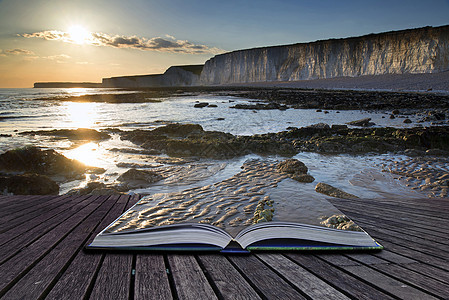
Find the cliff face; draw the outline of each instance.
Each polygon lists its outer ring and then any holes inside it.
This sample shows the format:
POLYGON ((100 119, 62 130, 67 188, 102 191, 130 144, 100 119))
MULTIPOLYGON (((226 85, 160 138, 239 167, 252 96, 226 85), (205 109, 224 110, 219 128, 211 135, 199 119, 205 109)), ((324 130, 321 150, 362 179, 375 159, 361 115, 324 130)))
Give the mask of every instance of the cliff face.
POLYGON ((359 37, 343 39, 336 39, 282 46, 268 47, 236 51, 218 55, 207 61, 201 74, 200 83, 206 85, 272 81, 289 81, 348 76, 415 73, 433 73, 449 70, 449 26, 435 27, 430 27, 368 35, 359 37))
POLYGON ((165 74, 149 75, 125 76, 117 77, 103 78, 103 87, 124 87, 128 88, 151 87, 185 86, 198 85, 201 72, 203 65, 190 65, 186 66, 173 66, 166 70, 165 74))

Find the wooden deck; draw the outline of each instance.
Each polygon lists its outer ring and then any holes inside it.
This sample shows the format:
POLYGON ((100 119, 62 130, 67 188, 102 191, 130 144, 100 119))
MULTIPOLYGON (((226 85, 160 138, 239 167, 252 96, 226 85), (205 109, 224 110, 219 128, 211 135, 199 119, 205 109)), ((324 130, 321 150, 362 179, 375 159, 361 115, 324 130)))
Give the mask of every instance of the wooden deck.
POLYGON ((449 299, 449 199, 423 199, 419 201, 401 201, 333 200, 333 204, 343 211, 386 247, 383 252, 367 254, 344 253, 336 254, 325 254, 292 252, 288 253, 264 253, 241 256, 230 256, 210 254, 189 255, 175 254, 100 254, 84 253, 83 248, 97 233, 138 200, 137 196, 89 196, 79 197, 57 196, 0 196, 0 299, 187 299, 417 299, 449 299))

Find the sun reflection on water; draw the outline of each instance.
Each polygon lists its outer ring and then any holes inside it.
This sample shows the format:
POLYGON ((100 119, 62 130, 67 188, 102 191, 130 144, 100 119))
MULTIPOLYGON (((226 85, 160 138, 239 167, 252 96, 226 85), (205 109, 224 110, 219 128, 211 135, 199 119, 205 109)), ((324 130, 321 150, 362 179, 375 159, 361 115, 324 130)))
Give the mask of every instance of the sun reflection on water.
POLYGON ((67 151, 65 154, 66 157, 77 160, 89 166, 99 167, 103 167, 105 163, 104 158, 104 151, 101 150, 98 144, 93 142, 89 142, 78 147, 74 149, 67 151))
POLYGON ((63 113, 66 115, 68 123, 73 127, 80 128, 91 128, 99 118, 98 108, 99 104, 97 103, 87 103, 69 102, 64 104, 63 109, 63 113))

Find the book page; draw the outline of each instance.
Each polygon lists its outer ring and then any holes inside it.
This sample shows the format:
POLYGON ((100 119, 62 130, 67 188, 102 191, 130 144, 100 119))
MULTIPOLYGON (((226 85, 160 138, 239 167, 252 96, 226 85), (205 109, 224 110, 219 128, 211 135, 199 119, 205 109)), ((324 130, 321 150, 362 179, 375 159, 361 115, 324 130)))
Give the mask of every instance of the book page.
POLYGON ((211 185, 186 190, 182 192, 155 194, 144 198, 124 214, 114 223, 105 230, 105 233, 127 231, 183 223, 200 223, 213 225, 225 230, 233 236, 237 235, 241 230, 251 225, 261 222, 277 221, 294 222, 320 226, 325 226, 324 221, 333 216, 342 216, 341 212, 337 209, 321 194, 315 192, 313 183, 300 183, 290 178, 284 173, 277 169, 278 161, 270 160, 249 160, 244 163, 241 172, 227 179, 211 185))

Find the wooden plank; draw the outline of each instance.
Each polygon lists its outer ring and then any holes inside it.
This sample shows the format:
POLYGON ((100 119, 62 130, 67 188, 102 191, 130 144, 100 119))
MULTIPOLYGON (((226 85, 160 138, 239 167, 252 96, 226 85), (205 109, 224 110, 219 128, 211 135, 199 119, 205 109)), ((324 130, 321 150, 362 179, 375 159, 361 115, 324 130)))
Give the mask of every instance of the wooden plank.
MULTIPOLYGON (((383 217, 379 217, 372 215, 368 216, 370 213, 365 212, 364 214, 360 214, 353 211, 348 212, 353 220, 357 220, 357 224, 361 224, 363 221, 364 226, 374 228, 382 228, 390 230, 393 232, 414 237, 420 238, 423 240, 428 240, 436 242, 442 244, 448 245, 447 234, 435 230, 431 223, 426 225, 422 225, 416 226, 412 224, 408 224, 404 222, 391 221, 392 217, 388 218, 388 216, 383 217)), ((346 210, 342 210, 342 212, 346 212, 346 210)))
MULTIPOLYGON (((416 218, 415 222, 411 222, 404 219, 400 213, 393 214, 380 211, 375 211, 371 209, 358 209, 353 207, 340 205, 339 208, 342 212, 348 212, 351 216, 353 218, 364 221, 371 224, 390 228, 394 230, 399 230, 402 228, 409 228, 414 229, 418 232, 424 233, 433 237, 440 237, 442 238, 447 236, 446 230, 441 228, 437 228, 438 224, 433 223, 429 220, 422 219, 419 215, 419 210, 414 218, 416 218)), ((445 240, 441 239, 438 241, 442 242, 445 240)))
MULTIPOLYGON (((389 209, 385 207, 379 205, 375 205, 371 206, 366 203, 354 203, 343 200, 338 203, 333 202, 338 207, 346 208, 351 211, 359 212, 371 212, 379 216, 386 215, 395 216, 395 220, 400 220, 409 224, 420 224, 425 225, 431 223, 440 226, 435 229, 438 229, 442 232, 449 232, 449 228, 440 227, 447 223, 448 217, 445 215, 438 217, 430 214, 425 214, 423 209, 418 209, 409 210, 404 207, 399 207, 395 209, 389 209)), ((435 214, 439 214, 436 211, 435 214)))
POLYGON ((312 299, 338 299, 345 300, 349 298, 319 278, 293 262, 281 254, 259 254, 257 256, 278 273, 280 274, 304 293, 312 299))
POLYGON ((193 255, 169 254, 167 257, 169 262, 170 270, 174 283, 175 283, 177 296, 181 299, 190 299, 194 300, 203 299, 218 299, 214 291, 193 255))
POLYGON ((128 254, 106 254, 103 262, 90 298, 95 299, 128 299, 130 291, 130 283, 132 271, 132 255, 128 254), (113 270, 113 272, 109 271, 113 270))
MULTIPOLYGON (((416 261, 425 263, 444 270, 449 270, 449 262, 447 259, 443 259, 439 257, 427 254, 417 250, 398 244, 394 243, 395 239, 390 240, 384 239, 377 237, 377 240, 389 250, 412 259, 416 261)), ((388 238, 387 236, 383 238, 388 238)))
MULTIPOLYGON (((77 255, 70 265, 60 278, 45 299, 84 299, 88 293, 90 286, 104 256, 100 253, 95 253, 83 251, 79 251, 77 255)), ((92 238, 113 221, 123 212, 126 206, 126 203, 118 202, 119 196, 115 195, 110 197, 106 200, 109 201, 116 202, 112 208, 93 232, 91 236, 85 244, 86 245, 90 243, 92 238)))
POLYGON ((204 254, 198 256, 200 262, 204 270, 208 274, 218 290, 223 299, 262 299, 250 285, 223 255, 217 254, 204 254))
POLYGON ((386 237, 390 241, 394 242, 396 244, 404 246, 432 255, 443 258, 449 258, 449 253, 445 252, 444 248, 439 245, 427 243, 411 241, 410 237, 406 236, 396 235, 389 234, 388 231, 370 228, 367 232, 374 237, 386 237))
POLYGON ((308 299, 292 287, 292 286, 253 255, 249 256, 229 256, 230 261, 234 264, 247 279, 255 289, 267 299, 308 299))
POLYGON ((53 197, 58 196, 56 195, 41 196, 33 195, 14 195, 10 196, 1 196, 4 198, 0 199, 0 204, 4 210, 5 211, 14 207, 22 207, 26 205, 33 204, 35 199, 38 199, 39 203, 45 202, 53 197))
POLYGON ((7 242, 12 238, 14 238, 28 231, 46 221, 53 218, 57 217, 65 211, 73 207, 78 205, 85 199, 90 196, 83 196, 83 197, 64 199, 64 202, 59 206, 54 207, 35 217, 6 230, 3 230, 0 234, 0 246, 7 242))
MULTIPOLYGON (((88 196, 84 196, 77 199, 79 201, 76 205, 72 206, 76 201, 67 203, 67 206, 71 208, 59 213, 59 209, 53 212, 53 217, 41 223, 37 223, 35 226, 29 227, 33 223, 27 223, 22 226, 19 226, 0 235, 0 240, 6 241, 1 246, 0 259, 0 263, 2 263, 14 255, 22 249, 35 241, 59 224, 63 222, 79 210, 88 205, 91 201, 88 196)), ((48 215, 44 214, 41 219, 43 219, 48 215)), ((65 206, 59 206, 64 210, 65 206)))
POLYGON ((138 254, 136 257, 135 282, 134 299, 138 300, 153 299, 173 299, 163 255, 159 254, 138 254))
MULTIPOLYGON (((111 299, 112 295, 116 299, 127 299, 131 292, 131 283, 133 268, 132 261, 133 263, 133 255, 125 253, 116 254, 106 253, 104 256, 104 260, 99 271, 96 279, 93 283, 93 287, 91 297, 94 299, 111 299), (110 275, 117 272, 119 270, 118 274, 110 275)), ((118 198, 118 203, 123 203, 126 209, 131 205, 129 195, 123 195, 118 198)), ((114 217, 116 218, 121 214, 118 214, 114 217)), ((89 240, 94 238, 93 234, 89 240)))
POLYGON ((98 197, 98 203, 97 207, 92 213, 88 214, 82 222, 76 225, 70 233, 65 237, 39 261, 13 286, 12 286, 4 296, 4 299, 21 299, 25 298, 32 299, 36 299, 45 295, 57 279, 59 274, 65 269, 84 244, 85 241, 114 203, 113 201, 105 201, 108 196, 98 197))
MULTIPOLYGON (((443 298, 449 295, 449 285, 441 281, 437 280, 433 278, 419 273, 395 264, 389 263, 385 264, 381 264, 371 265, 372 268, 377 270, 390 277, 395 278, 412 286, 414 286, 424 290, 432 294, 437 297, 441 297, 443 298)), ((360 259, 360 256, 355 258, 360 259)))
POLYGON ((371 284, 401 299, 419 300, 426 299, 428 300, 437 299, 429 294, 415 288, 391 277, 376 271, 370 268, 360 265, 362 266, 347 266, 343 267, 345 270, 371 284))
POLYGON ((33 222, 32 219, 48 211, 49 210, 64 204, 65 200, 68 196, 65 195, 63 196, 53 198, 41 205, 39 204, 20 210, 20 214, 12 214, 3 216, 1 221, 2 223, 0 232, 4 232, 20 224, 27 222, 33 222))
POLYGON ((14 202, 7 206, 2 210, 2 218, 0 218, 0 223, 3 223, 3 216, 11 216, 16 217, 21 216, 32 211, 36 209, 36 207, 43 206, 48 202, 60 196, 54 195, 49 195, 43 196, 33 195, 28 197, 22 196, 13 196, 14 202))
POLYGON ((330 285, 331 285, 336 289, 356 299, 365 299, 369 300, 374 299, 394 299, 384 292, 346 273, 340 269, 333 266, 320 259, 315 256, 309 254, 289 253, 287 256, 310 272, 314 274, 330 285))
POLYGON ((0 274, 3 274, 0 278, 0 294, 2 293, 13 283, 34 264, 38 261, 62 239, 76 227, 80 223, 102 203, 101 200, 90 204, 73 215, 27 247, 25 248, 18 254, 8 260, 0 266, 0 274))

